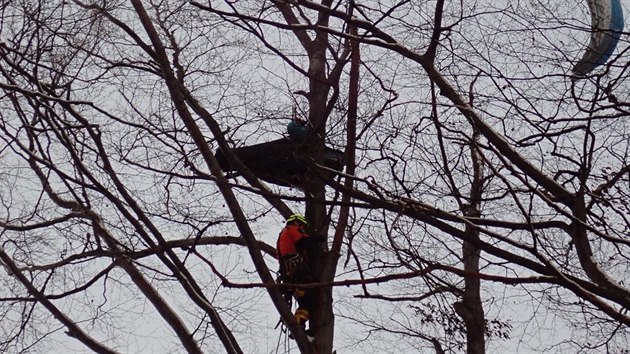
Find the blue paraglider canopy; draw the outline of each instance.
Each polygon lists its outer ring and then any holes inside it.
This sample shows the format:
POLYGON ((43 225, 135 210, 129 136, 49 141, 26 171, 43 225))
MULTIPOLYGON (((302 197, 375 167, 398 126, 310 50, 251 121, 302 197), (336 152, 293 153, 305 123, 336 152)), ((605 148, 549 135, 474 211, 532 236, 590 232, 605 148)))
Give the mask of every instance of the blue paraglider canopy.
POLYGON ((591 27, 592 31, 589 44, 583 56, 580 60, 573 68, 574 78, 580 78, 585 76, 595 68, 605 63, 609 59, 617 45, 624 27, 623 13, 620 0, 587 0, 591 16, 591 27))

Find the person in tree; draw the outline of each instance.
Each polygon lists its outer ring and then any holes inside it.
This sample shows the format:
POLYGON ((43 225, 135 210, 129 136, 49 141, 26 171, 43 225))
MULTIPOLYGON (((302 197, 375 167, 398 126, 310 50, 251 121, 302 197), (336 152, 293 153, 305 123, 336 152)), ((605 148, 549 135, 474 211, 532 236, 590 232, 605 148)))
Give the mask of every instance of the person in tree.
MULTIPOLYGON (((280 265, 280 280, 284 283, 303 284, 315 282, 316 278, 312 271, 311 265, 313 261, 313 251, 317 242, 323 241, 323 237, 319 236, 312 236, 306 233, 305 229, 308 225, 305 217, 299 214, 293 214, 286 220, 286 224, 280 233, 277 242, 277 255, 280 265)), ((292 295, 298 303, 298 307, 295 313, 296 320, 301 327, 306 330, 306 323, 313 311, 316 299, 315 289, 309 288, 298 288, 289 290, 288 294, 292 295)), ((312 328, 306 332, 312 336, 312 328)))
POLYGON ((293 118, 287 125, 287 132, 290 140, 299 143, 303 142, 307 138, 311 131, 310 126, 307 121, 299 118, 293 118))

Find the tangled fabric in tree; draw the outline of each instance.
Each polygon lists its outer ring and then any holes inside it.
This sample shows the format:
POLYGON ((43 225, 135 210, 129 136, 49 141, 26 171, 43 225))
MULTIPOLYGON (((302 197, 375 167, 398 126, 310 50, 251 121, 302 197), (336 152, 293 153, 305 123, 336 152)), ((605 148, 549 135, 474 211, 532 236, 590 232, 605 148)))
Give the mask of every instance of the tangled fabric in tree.
MULTIPOLYGON (((287 187, 303 188, 304 179, 309 172, 308 168, 311 160, 301 142, 297 142, 286 138, 233 149, 237 157, 259 178, 267 182, 287 187)), ((326 146, 323 153, 323 162, 326 167, 340 172, 344 165, 343 160, 344 156, 342 152, 326 146)), ((222 151, 218 150, 215 155, 222 170, 233 176, 238 175, 238 170, 234 161, 229 161, 222 151)), ((330 178, 332 174, 323 174, 322 178, 330 178)))

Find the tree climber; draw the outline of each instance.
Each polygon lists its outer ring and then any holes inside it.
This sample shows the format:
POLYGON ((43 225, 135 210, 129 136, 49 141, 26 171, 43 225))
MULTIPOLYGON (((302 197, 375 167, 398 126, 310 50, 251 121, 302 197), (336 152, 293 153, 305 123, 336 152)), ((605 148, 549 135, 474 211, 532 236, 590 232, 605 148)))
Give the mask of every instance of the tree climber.
MULTIPOLYGON (((325 240, 322 236, 308 235, 304 229, 308 224, 304 216, 297 214, 293 214, 286 220, 286 224, 279 235, 277 243, 277 255, 280 265, 280 280, 284 283, 304 284, 315 282, 316 278, 313 272, 311 266, 313 259, 312 254, 317 242, 325 240)), ((295 313, 295 319, 302 328, 312 337, 312 328, 306 331, 306 323, 314 309, 316 293, 314 288, 296 288, 287 290, 288 296, 293 296, 298 303, 298 307, 295 313)))

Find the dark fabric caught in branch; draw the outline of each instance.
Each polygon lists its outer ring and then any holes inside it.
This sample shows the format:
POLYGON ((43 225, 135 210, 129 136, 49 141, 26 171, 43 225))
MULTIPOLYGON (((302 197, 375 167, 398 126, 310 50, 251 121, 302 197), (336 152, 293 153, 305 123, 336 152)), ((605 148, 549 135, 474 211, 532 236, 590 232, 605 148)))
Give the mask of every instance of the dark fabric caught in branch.
MULTIPOLYGON (((256 175, 264 181, 281 186, 301 188, 305 177, 313 160, 309 157, 303 144, 286 138, 233 149, 236 156, 256 175)), ((343 170, 343 152, 326 146, 323 154, 324 164, 328 168, 339 171, 343 170)), ((235 163, 227 158, 219 148, 215 155, 220 165, 221 169, 231 176, 238 176, 238 170, 235 163)), ((333 174, 322 172, 321 177, 326 178, 331 178, 333 174)), ((311 176, 320 176, 320 173, 312 173, 311 176)))

